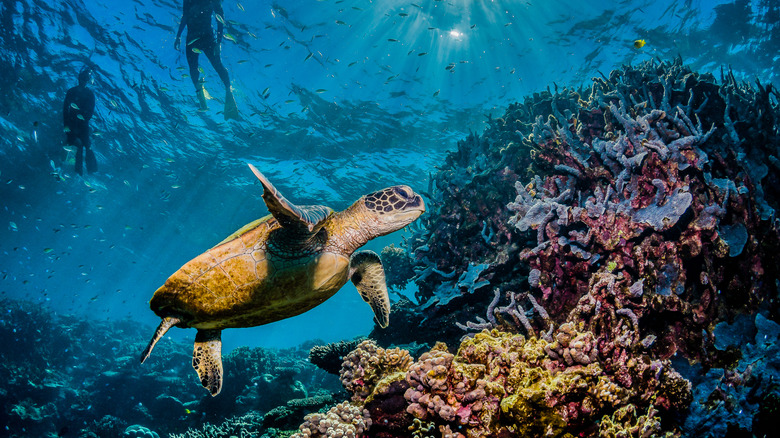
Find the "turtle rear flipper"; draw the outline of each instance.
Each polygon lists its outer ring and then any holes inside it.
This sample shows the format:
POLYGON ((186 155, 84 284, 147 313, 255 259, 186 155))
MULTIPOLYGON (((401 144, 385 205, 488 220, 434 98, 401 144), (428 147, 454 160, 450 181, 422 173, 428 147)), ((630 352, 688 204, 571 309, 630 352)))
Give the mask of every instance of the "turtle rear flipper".
POLYGON ((141 364, 150 356, 151 352, 155 345, 162 336, 173 326, 182 321, 178 318, 174 317, 165 317, 161 322, 157 328, 152 338, 149 343, 145 349, 142 353, 141 358, 141 364))
POLYGON ((380 327, 385 328, 389 323, 390 306, 384 271, 379 256, 373 251, 365 250, 354 253, 351 259, 349 277, 357 289, 361 296, 371 307, 375 315, 376 320, 380 327))
POLYGON ((200 328, 197 332, 194 347, 192 362, 192 366, 196 371, 200 379, 202 386, 208 390, 212 396, 216 396, 221 391, 223 372, 221 358, 221 330, 217 329, 205 330, 200 328))

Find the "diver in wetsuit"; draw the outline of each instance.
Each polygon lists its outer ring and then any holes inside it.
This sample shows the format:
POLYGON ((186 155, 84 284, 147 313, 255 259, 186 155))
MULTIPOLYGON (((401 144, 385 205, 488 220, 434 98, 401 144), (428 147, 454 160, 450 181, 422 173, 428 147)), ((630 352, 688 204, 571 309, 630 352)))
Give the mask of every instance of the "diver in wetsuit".
POLYGON ((78 75, 78 85, 68 90, 64 101, 63 114, 63 119, 66 136, 66 144, 76 146, 77 150, 75 165, 76 172, 81 175, 83 171, 82 167, 83 157, 86 148, 86 166, 89 173, 97 172, 97 164, 95 156, 91 149, 89 121, 93 114, 95 103, 95 97, 93 91, 86 87, 91 80, 91 67, 85 67, 78 75))
POLYGON ((224 27, 224 15, 221 0, 183 0, 183 14, 178 30, 174 46, 176 50, 180 50, 180 40, 184 27, 188 28, 186 48, 186 58, 189 66, 190 76, 195 87, 201 111, 207 110, 205 90, 201 81, 198 66, 199 52, 204 53, 223 82, 226 89, 226 94, 224 114, 225 119, 238 118, 238 113, 230 85, 229 73, 221 61, 221 43, 224 27), (212 14, 216 15, 217 23, 217 32, 215 37, 212 27, 212 14))

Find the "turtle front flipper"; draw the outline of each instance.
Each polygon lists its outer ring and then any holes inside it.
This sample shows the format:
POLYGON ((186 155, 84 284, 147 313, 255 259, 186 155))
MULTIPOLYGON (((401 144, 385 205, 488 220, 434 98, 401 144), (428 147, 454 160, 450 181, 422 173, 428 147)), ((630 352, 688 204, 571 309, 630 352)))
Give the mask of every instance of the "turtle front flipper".
POLYGON ((349 276, 363 299, 370 305, 375 315, 376 320, 382 328, 388 327, 389 322, 390 304, 383 267, 379 256, 373 251, 364 250, 354 253, 350 261, 350 269, 349 276))
POLYGON ((319 205, 297 206, 286 199, 256 167, 249 163, 250 169, 260 181, 264 189, 263 198, 269 211, 282 227, 289 228, 296 228, 303 227, 310 233, 315 233, 321 228, 325 221, 334 211, 330 208, 325 206, 319 205))
POLYGON ((202 386, 208 390, 212 396, 216 396, 221 390, 223 372, 221 358, 221 330, 217 329, 208 330, 200 328, 197 332, 194 347, 192 365, 198 374, 201 382, 202 386))
POLYGON ((159 325, 149 343, 145 349, 142 353, 141 358, 141 364, 148 358, 156 344, 167 331, 176 324, 182 321, 178 318, 172 317, 164 317, 159 325))

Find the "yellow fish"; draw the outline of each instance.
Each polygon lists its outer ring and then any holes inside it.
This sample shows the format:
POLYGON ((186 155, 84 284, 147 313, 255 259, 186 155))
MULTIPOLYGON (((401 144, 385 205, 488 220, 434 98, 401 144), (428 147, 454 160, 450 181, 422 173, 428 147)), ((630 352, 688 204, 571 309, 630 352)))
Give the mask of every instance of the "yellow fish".
POLYGON ((639 49, 646 45, 646 41, 643 39, 638 39, 633 42, 633 47, 637 49, 639 49))

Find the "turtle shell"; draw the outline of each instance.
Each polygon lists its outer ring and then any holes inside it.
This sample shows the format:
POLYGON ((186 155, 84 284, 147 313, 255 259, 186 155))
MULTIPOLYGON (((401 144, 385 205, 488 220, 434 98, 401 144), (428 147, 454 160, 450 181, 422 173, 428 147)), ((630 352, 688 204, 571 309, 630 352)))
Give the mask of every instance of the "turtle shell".
POLYGON ((304 239, 297 239, 273 217, 269 215, 245 226, 221 243, 190 261, 173 274, 155 293, 150 302, 151 309, 160 317, 175 316, 182 321, 177 325, 205 329, 249 327, 266 324, 303 313, 320 304, 337 292, 348 280, 349 260, 345 255, 324 251, 328 233, 321 232, 304 239))

